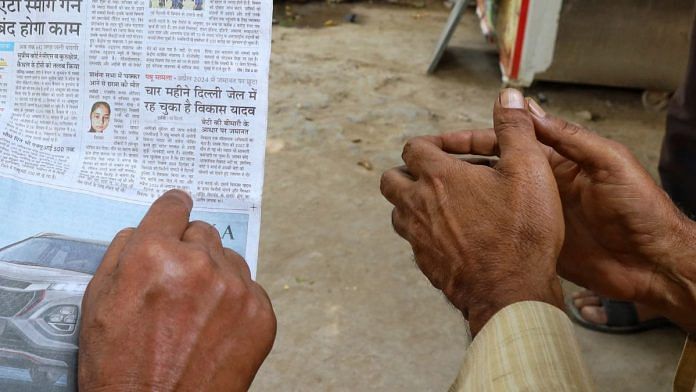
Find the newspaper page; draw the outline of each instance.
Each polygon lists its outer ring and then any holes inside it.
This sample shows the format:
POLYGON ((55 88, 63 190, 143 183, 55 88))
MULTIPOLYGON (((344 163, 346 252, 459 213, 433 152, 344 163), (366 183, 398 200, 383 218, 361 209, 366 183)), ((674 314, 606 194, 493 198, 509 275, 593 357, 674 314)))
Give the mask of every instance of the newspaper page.
POLYGON ((76 391, 76 359, 82 295, 113 236, 122 228, 136 226, 152 202, 165 191, 174 188, 189 190, 196 204, 191 219, 208 221, 218 229, 224 245, 244 256, 255 276, 258 249, 265 140, 266 136, 272 1, 261 0, 0 0, 0 391, 76 391))

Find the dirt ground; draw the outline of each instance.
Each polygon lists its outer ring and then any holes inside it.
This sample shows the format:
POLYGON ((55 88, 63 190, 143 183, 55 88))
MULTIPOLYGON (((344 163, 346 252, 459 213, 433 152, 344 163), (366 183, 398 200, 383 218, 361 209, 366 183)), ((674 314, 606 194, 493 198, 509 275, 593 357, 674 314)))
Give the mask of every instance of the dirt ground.
MULTIPOLYGON (((409 246, 390 229, 390 207, 378 192, 379 177, 383 170, 400 164, 400 151, 405 140, 416 135, 491 126, 492 105, 501 83, 495 54, 479 33, 475 17, 465 16, 442 66, 434 77, 423 74, 448 13, 442 6, 424 9, 379 5, 312 5, 291 7, 291 13, 303 15, 307 26, 339 25, 323 28, 274 27, 270 83, 270 121, 261 247, 258 278, 272 298, 279 322, 278 336, 272 352, 251 389, 259 391, 444 391, 454 379, 469 341, 464 320, 426 280, 414 264, 409 246), (341 23, 344 14, 355 13, 357 23, 341 23)), ((527 92, 547 96, 546 110, 586 125, 608 137, 627 143, 654 176, 664 127, 664 113, 644 110, 639 91, 563 85, 539 84, 527 92), (587 121, 581 111, 589 111, 599 118, 595 121, 587 121)), ((669 389, 684 335, 670 329, 629 336, 610 336, 577 328, 584 355, 600 390, 652 391, 669 389)))

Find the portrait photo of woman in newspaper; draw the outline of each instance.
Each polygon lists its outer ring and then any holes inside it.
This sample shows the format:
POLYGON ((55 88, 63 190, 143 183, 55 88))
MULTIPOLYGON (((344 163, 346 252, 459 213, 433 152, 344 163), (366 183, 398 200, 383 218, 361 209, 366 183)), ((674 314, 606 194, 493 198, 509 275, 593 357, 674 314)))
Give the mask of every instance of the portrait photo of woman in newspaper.
POLYGON ((90 118, 90 126, 89 133, 104 133, 109 125, 111 113, 111 108, 108 102, 100 101, 93 104, 91 108, 89 116, 90 118))

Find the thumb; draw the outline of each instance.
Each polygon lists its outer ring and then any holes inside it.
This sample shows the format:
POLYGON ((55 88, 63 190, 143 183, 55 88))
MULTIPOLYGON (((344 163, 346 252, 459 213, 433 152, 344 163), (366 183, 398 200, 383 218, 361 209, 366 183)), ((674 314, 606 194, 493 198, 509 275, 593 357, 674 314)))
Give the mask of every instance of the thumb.
POLYGON ((532 118, 526 106, 526 102, 522 93, 515 89, 508 88, 501 91, 494 108, 494 130, 497 137, 500 154, 500 164, 509 168, 527 164, 530 160, 547 162, 547 159, 536 137, 532 118))
POLYGON ((606 169, 614 166, 621 157, 625 147, 618 143, 600 136, 580 126, 547 114, 534 100, 528 99, 528 106, 536 131, 538 139, 544 144, 549 146, 568 159, 585 168, 606 169))

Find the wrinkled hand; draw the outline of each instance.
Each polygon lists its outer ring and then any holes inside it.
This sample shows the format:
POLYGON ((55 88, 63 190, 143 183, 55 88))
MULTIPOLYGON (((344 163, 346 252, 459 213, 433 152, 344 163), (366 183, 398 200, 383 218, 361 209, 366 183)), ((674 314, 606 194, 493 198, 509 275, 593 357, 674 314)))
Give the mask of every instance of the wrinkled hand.
POLYGON ((412 245, 417 264, 435 287, 442 290, 450 301, 469 319, 472 334, 476 334, 491 316, 507 305, 524 300, 544 301, 560 307, 562 296, 556 273, 556 260, 563 242, 564 228, 561 204, 551 168, 535 136, 531 117, 525 109, 524 98, 517 90, 504 90, 494 109, 495 133, 499 142, 500 159, 493 168, 465 162, 449 154, 481 153, 479 139, 456 134, 422 137, 410 140, 404 148, 403 157, 406 167, 392 169, 383 175, 381 185, 382 194, 395 206, 392 217, 395 230, 412 245))
POLYGON ((188 222, 192 204, 190 197, 181 191, 170 191, 154 203, 137 229, 126 229, 115 237, 85 294, 82 309, 79 360, 79 391, 240 391, 248 389, 258 369, 271 349, 275 336, 276 322, 270 301, 262 288, 252 280, 247 264, 239 255, 223 247, 217 230, 204 222, 188 222))
POLYGON ((653 180, 627 148, 619 143, 603 138, 581 127, 546 114, 536 103, 530 101, 529 107, 532 114, 539 140, 552 148, 548 156, 556 178, 563 203, 566 226, 566 240, 559 259, 558 270, 562 276, 605 296, 644 303, 659 309, 676 322, 691 330, 696 323, 696 318, 690 310, 694 308, 694 298, 690 288, 696 284, 695 276, 690 270, 696 259, 696 237, 692 222, 679 212, 667 195, 653 180))
MULTIPOLYGON (((643 303, 657 309, 688 330, 696 330, 696 322, 690 310, 696 306, 695 294, 696 272, 692 271, 696 254, 696 230, 693 222, 683 216, 626 147, 616 142, 601 137, 579 126, 548 115, 534 102, 530 100, 529 106, 538 139, 547 145, 544 150, 554 174, 563 204, 566 235, 558 263, 558 271, 561 276, 604 296, 643 303)), ((493 130, 459 132, 453 135, 462 140, 471 140, 471 154, 496 155, 499 148, 497 138, 493 130)))

